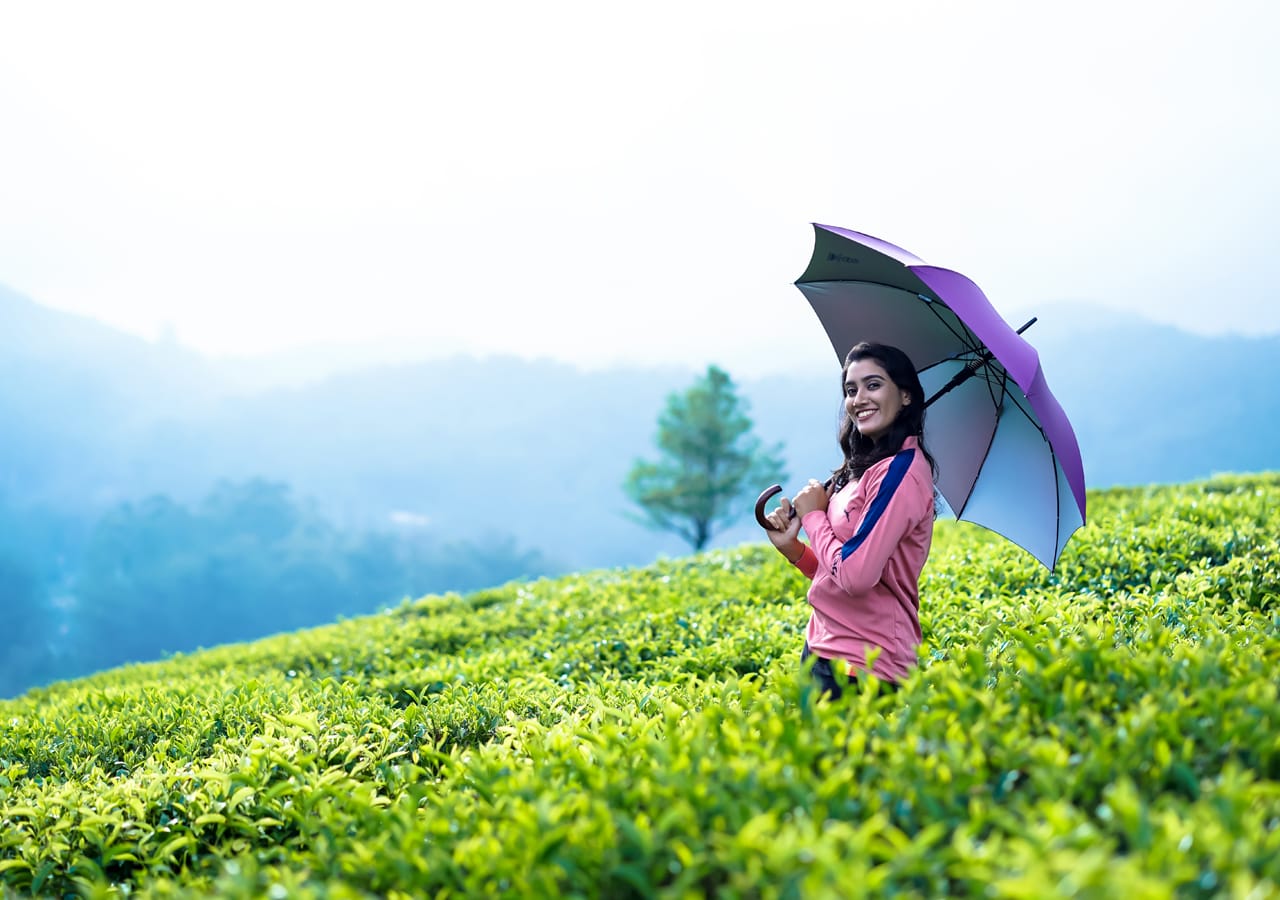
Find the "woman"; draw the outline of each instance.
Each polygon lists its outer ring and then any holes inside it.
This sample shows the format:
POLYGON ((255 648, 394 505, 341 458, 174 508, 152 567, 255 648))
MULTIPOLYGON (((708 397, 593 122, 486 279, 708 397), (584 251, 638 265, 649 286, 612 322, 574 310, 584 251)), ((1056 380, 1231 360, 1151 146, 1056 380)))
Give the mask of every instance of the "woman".
POLYGON ((844 403, 838 438, 845 459, 826 486, 812 480, 792 499, 785 498, 768 518, 774 530, 767 532, 774 546, 812 581, 807 598, 812 608, 802 659, 817 656, 810 670, 825 692, 838 699, 843 693, 831 670, 832 659, 846 660, 851 684, 867 670, 892 687, 912 669, 922 637, 919 622, 919 578, 930 549, 935 514, 934 463, 923 442, 924 393, 914 367, 903 351, 885 344, 859 343, 848 353, 842 372, 844 403), (801 526, 811 540, 808 546, 798 538, 801 526))

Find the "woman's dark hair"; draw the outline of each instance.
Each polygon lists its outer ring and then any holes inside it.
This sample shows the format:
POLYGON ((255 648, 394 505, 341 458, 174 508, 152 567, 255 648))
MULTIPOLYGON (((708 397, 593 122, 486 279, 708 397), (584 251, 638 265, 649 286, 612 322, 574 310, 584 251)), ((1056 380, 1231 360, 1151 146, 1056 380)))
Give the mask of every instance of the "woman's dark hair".
POLYGON ((909 393, 910 403, 903 406, 895 420, 881 437, 875 441, 860 434, 842 402, 838 439, 844 458, 842 465, 833 471, 831 492, 838 490, 851 480, 859 478, 872 465, 899 452, 906 438, 914 435, 935 477, 937 472, 936 463, 924 444, 923 431, 926 397, 915 368, 908 356, 898 348, 885 344, 862 342, 854 346, 847 355, 841 370, 841 395, 845 390, 845 374, 852 363, 869 359, 879 364, 896 387, 909 393))

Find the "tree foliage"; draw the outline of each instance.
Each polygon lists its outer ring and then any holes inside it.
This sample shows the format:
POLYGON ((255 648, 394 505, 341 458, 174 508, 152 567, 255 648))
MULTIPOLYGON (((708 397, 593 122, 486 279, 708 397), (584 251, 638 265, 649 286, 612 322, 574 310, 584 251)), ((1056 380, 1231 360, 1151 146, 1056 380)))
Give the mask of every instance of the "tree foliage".
POLYGON ((746 513, 746 500, 762 487, 785 478, 781 444, 765 448, 754 434, 747 401, 739 396, 730 375, 713 365, 685 391, 670 394, 659 418, 656 442, 661 458, 655 462, 637 460, 623 485, 629 497, 643 509, 642 521, 651 528, 675 532, 697 551, 703 550, 712 537, 746 513))

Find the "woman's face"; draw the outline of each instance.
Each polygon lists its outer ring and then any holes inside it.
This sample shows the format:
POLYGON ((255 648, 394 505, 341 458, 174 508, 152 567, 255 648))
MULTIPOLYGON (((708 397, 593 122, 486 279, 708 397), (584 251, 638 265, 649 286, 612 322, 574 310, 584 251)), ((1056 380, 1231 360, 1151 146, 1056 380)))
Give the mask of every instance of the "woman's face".
POLYGON ((893 424, 902 408, 911 402, 910 393, 896 386, 879 363, 871 359, 862 359, 850 364, 845 371, 845 409, 860 434, 875 441, 893 424))

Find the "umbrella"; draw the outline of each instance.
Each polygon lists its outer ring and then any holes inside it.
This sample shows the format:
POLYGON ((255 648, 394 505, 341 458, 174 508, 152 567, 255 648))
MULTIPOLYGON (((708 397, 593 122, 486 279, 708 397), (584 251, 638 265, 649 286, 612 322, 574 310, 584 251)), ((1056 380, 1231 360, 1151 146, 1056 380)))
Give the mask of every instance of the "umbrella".
MULTIPOLYGON (((878 238, 837 227, 815 224, 815 246, 809 266, 796 283, 823 325, 840 362, 856 342, 874 341, 899 347, 913 360, 928 398, 924 438, 938 465, 938 489, 957 519, 980 524, 1021 546, 1052 571, 1070 536, 1084 524, 1086 503, 1083 469, 1077 441, 1066 415, 1048 387, 1036 351, 1020 334, 1034 319, 1016 331, 1003 320, 974 282, 958 272, 928 265, 904 249, 878 238)), ((755 509, 762 526, 764 501, 782 489, 775 484, 762 494, 755 509)))

